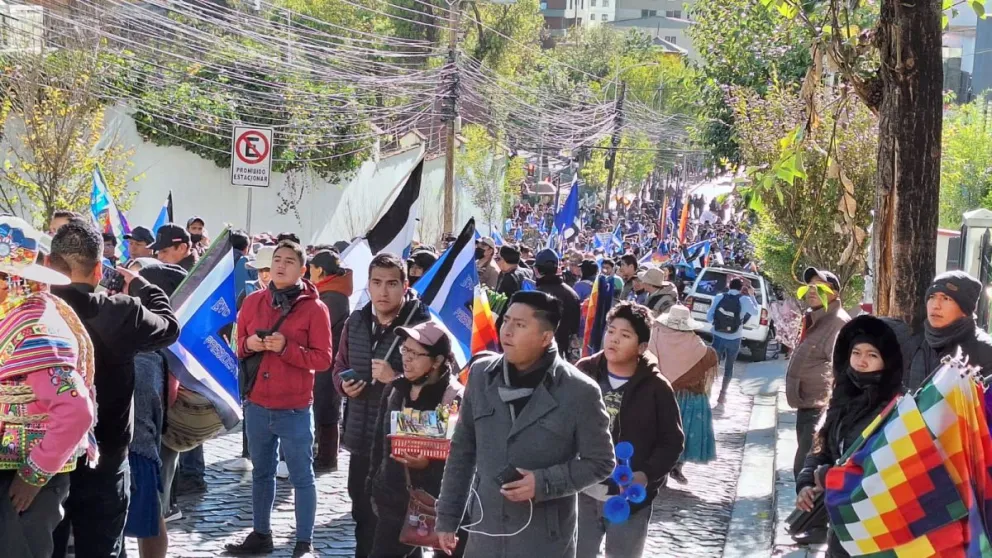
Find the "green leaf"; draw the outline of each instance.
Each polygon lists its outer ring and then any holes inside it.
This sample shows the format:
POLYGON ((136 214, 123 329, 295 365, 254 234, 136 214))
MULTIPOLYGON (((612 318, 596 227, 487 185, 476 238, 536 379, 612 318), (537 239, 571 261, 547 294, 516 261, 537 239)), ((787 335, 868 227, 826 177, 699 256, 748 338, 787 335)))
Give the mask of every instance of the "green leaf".
POLYGON ((972 8, 978 17, 984 19, 985 17, 985 9, 983 0, 970 0, 970 4, 972 8))
POLYGON ((780 205, 784 205, 784 197, 780 187, 776 184, 774 189, 778 199, 778 201, 780 205))
POLYGON ((797 291, 797 298, 801 300, 805 298, 809 291, 810 287, 809 285, 802 285, 797 291))
POLYGON ((750 199, 748 205, 749 209, 756 212, 761 213, 765 211, 765 207, 759 195, 753 194, 750 199))
POLYGON ((942 15, 942 19, 941 26, 942 30, 946 30, 949 24, 949 19, 946 15, 942 15))
POLYGON ((953 4, 954 4, 954 0, 942 0, 942 10, 946 10, 952 8, 953 4))

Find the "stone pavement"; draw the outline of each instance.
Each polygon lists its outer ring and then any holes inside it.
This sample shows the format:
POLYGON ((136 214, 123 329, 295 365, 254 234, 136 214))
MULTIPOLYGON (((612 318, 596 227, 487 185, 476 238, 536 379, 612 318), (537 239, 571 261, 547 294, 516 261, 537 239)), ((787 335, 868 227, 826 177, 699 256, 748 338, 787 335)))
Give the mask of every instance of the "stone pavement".
POLYGON ((776 519, 773 554, 777 558, 816 558, 825 556, 826 546, 801 547, 794 542, 788 533, 785 520, 795 508, 796 497, 793 464, 794 457, 797 450, 797 440, 795 428, 796 420, 796 412, 787 405, 783 385, 778 395, 778 421, 776 451, 776 519))
MULTIPOLYGON (((683 470, 690 483, 684 487, 673 482, 656 497, 645 557, 715 557, 721 555, 726 542, 754 397, 741 390, 741 381, 734 379, 724 414, 714 417, 718 460, 705 465, 687 464, 683 470)), ((170 557, 208 558, 221 555, 225 543, 240 540, 251 531, 251 488, 250 473, 234 473, 223 470, 223 464, 241 454, 241 436, 239 431, 233 431, 207 443, 205 450, 208 490, 204 495, 180 497, 183 518, 168 525, 170 536, 170 557)), ((348 454, 342 450, 338 472, 317 478, 318 506, 314 545, 323 556, 350 556, 354 553, 353 526, 346 486, 348 454)), ((279 481, 272 521, 276 553, 272 556, 290 556, 294 540, 293 494, 289 481, 279 481)), ((741 361, 736 364, 736 376, 743 376, 748 363, 741 361)), ((133 557, 138 556, 134 540, 128 540, 128 554, 133 557)))

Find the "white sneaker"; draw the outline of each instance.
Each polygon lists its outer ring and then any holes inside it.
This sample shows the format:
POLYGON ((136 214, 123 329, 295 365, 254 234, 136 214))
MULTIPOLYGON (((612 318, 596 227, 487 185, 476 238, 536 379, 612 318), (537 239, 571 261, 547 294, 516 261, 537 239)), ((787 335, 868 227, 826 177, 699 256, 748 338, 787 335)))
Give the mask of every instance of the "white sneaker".
POLYGON ((223 468, 228 471, 237 472, 250 472, 253 468, 251 461, 247 458, 242 457, 234 460, 226 464, 223 468))
POLYGON ((280 479, 289 479, 289 472, 287 463, 283 461, 280 461, 277 466, 276 477, 280 479))

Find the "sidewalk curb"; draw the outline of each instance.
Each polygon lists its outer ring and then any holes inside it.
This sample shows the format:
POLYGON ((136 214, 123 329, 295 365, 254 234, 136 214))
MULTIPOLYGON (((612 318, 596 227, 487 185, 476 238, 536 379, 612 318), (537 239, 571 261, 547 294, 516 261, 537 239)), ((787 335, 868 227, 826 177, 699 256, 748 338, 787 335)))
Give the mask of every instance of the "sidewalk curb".
POLYGON ((744 455, 740 473, 726 541, 723 551, 723 558, 766 556, 771 554, 773 543, 775 488, 775 450, 777 426, 777 399, 775 393, 763 393, 755 396, 744 448, 744 455))
POLYGON ((795 508, 796 497, 793 466, 797 445, 795 426, 796 422, 796 411, 789 406, 786 400, 784 385, 777 395, 777 425, 775 455, 775 466, 776 484, 775 495, 774 544, 771 555, 777 558, 811 558, 822 556, 826 545, 818 545, 807 547, 797 545, 789 534, 785 521, 795 508))

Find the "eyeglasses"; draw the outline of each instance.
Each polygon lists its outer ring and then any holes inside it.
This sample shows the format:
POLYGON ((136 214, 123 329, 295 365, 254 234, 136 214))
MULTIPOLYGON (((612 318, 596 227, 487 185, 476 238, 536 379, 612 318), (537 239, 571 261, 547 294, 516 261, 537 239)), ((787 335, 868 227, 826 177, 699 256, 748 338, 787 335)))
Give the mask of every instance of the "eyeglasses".
POLYGON ((428 357, 431 355, 429 353, 414 351, 414 350, 404 346, 401 346, 399 350, 402 358, 407 359, 411 359, 423 357, 428 357))

